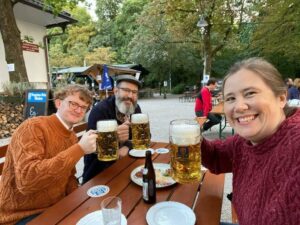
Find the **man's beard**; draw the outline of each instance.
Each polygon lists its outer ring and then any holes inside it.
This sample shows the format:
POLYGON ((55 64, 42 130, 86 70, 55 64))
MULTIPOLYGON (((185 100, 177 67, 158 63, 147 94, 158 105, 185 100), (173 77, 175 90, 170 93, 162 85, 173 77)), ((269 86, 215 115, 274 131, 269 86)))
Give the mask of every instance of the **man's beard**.
POLYGON ((137 105, 138 104, 131 99, 129 98, 122 98, 118 96, 116 96, 116 105, 119 111, 120 112, 126 115, 133 114, 135 111, 135 109, 137 105), (123 102, 126 101, 129 100, 132 104, 129 106, 128 106, 123 102))

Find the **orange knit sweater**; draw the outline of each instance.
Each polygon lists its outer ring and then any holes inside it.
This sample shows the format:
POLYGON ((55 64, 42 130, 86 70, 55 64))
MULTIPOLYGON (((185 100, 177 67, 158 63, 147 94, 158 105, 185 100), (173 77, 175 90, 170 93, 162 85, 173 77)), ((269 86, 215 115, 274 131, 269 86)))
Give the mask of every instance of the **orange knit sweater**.
POLYGON ((14 133, 7 151, 4 168, 0 182, 0 224, 7 225, 13 224, 23 218, 43 211, 54 204, 77 188, 78 184, 75 175, 75 166, 78 161, 84 154, 81 148, 77 143, 77 138, 74 132, 67 130, 55 115, 31 118, 22 123, 14 133))

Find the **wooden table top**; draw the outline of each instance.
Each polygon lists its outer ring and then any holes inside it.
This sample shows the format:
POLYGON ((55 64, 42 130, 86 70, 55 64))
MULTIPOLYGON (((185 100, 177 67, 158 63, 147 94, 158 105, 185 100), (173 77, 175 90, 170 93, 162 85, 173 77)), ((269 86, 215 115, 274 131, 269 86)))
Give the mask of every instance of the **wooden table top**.
MULTIPOLYGON (((144 164, 146 158, 134 158, 130 156, 126 156, 115 163, 110 167, 98 175, 66 197, 48 209, 43 213, 28 224, 33 225, 51 225, 55 224, 68 225, 76 224, 83 216, 100 209, 100 204, 103 199, 109 196, 119 196, 122 200, 122 212, 127 218, 128 225, 146 225, 146 214, 148 210, 152 205, 144 203, 142 199, 142 188, 131 181, 130 176, 131 171, 137 167, 144 164), (100 184, 109 186, 110 191, 106 196, 95 198, 91 198, 86 194, 89 188, 100 184)), ((214 175, 208 171, 204 174, 202 182, 191 184, 175 184, 169 187, 157 189, 157 202, 168 201, 176 201, 185 204, 191 208, 194 206, 194 210, 196 217, 196 225, 218 225, 220 220, 224 183, 224 174, 218 175, 214 175)), ((154 163, 169 163, 169 154, 159 154, 155 153, 152 158, 154 163)), ((169 148, 169 143, 157 143, 153 142, 150 147, 154 149, 164 147, 169 148)))
POLYGON ((216 105, 212 107, 211 113, 222 114, 224 114, 224 102, 222 101, 220 102, 216 105))

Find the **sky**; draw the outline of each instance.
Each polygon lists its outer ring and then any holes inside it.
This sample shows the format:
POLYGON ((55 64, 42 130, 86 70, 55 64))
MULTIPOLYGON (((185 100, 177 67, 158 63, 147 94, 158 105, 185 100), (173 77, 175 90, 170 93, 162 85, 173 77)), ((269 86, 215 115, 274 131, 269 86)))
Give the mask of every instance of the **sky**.
POLYGON ((96 0, 85 0, 86 3, 79 2, 79 6, 82 6, 86 8, 90 14, 93 20, 96 21, 98 19, 95 13, 96 5, 96 0))

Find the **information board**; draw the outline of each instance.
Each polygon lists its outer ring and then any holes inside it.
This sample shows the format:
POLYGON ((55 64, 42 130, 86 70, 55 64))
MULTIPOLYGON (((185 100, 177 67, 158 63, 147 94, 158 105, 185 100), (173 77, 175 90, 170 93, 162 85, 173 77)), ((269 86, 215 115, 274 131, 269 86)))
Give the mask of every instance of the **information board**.
POLYGON ((48 90, 44 89, 28 89, 26 92, 24 116, 26 119, 31 117, 38 116, 47 115, 48 105, 48 90))

